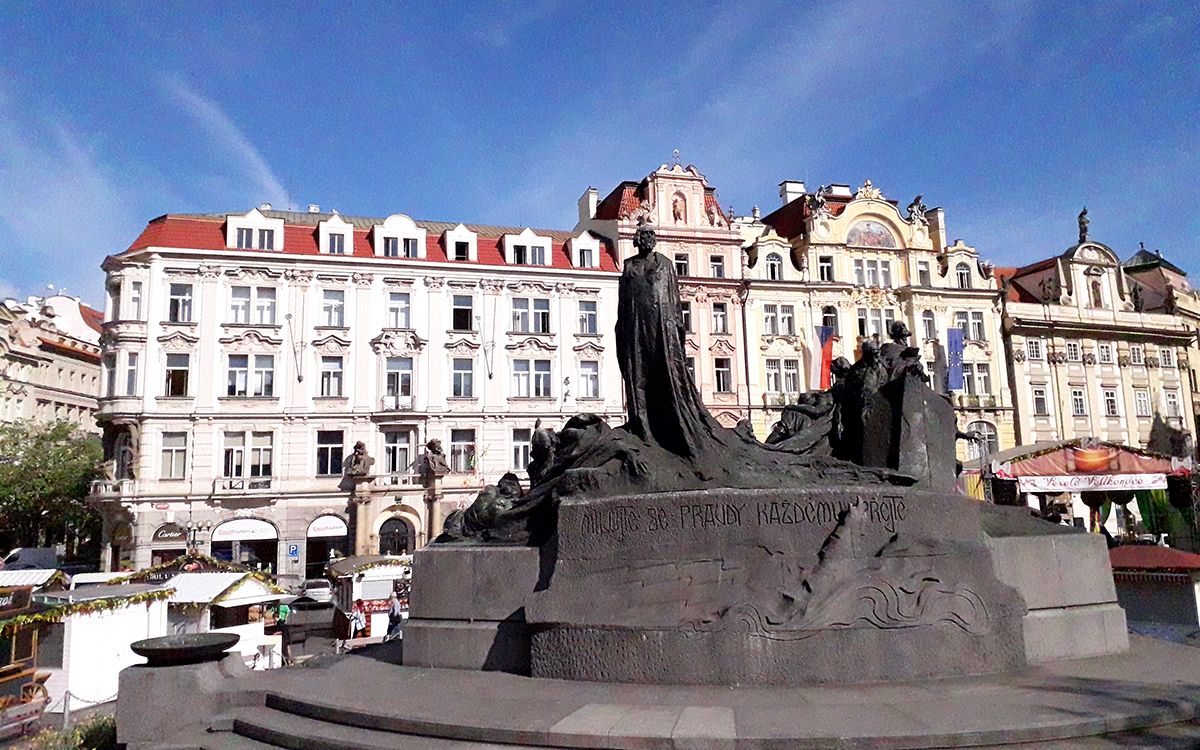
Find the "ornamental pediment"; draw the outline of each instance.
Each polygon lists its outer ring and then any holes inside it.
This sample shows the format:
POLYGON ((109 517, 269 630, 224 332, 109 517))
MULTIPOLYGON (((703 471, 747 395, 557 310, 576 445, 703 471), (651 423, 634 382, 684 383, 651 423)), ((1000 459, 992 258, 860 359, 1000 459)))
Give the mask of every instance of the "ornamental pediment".
POLYGON ((531 336, 507 345, 505 350, 516 352, 551 352, 555 351, 556 347, 553 343, 544 340, 538 337, 531 336))
POLYGON ((218 340, 229 351, 260 351, 277 349, 282 343, 282 339, 274 337, 266 333, 251 329, 238 332, 230 332, 230 328, 226 328, 227 335, 218 340))
POLYGON ((415 279, 410 277, 384 277, 383 280, 384 284, 388 287, 410 288, 414 285, 415 279))
POLYGON ((182 352, 191 351, 198 343, 198 337, 190 335, 180 330, 176 330, 160 336, 156 340, 165 351, 182 352))
POLYGON ((511 291, 521 293, 527 293, 536 292, 548 294, 554 291, 554 286, 540 281, 534 281, 524 280, 519 282, 509 283, 506 287, 511 291))
POLYGON ((449 353, 464 356, 471 356, 480 349, 481 345, 476 341, 470 338, 461 337, 446 342, 445 348, 449 353))
POLYGON ((313 350, 319 353, 331 355, 348 353, 351 345, 351 341, 335 334, 329 334, 312 342, 313 350))
POLYGON ((240 267, 229 269, 225 271, 225 275, 234 280, 255 283, 265 283, 272 282, 281 277, 283 273, 264 267, 240 267))
POLYGON ((878 288, 856 288, 851 293, 851 301, 853 306, 868 307, 880 307, 893 306, 897 304, 896 296, 893 290, 878 288))
POLYGON ((409 355, 422 351, 427 342, 419 337, 416 333, 410 330, 387 329, 369 342, 372 348, 377 354, 385 356, 394 356, 409 355))
POLYGON ((588 341, 573 347, 573 351, 583 357, 598 358, 603 354, 605 348, 592 341, 588 341))
POLYGON ((715 354, 724 355, 732 355, 736 353, 736 350, 732 343, 726 338, 718 338, 709 346, 709 351, 715 354))

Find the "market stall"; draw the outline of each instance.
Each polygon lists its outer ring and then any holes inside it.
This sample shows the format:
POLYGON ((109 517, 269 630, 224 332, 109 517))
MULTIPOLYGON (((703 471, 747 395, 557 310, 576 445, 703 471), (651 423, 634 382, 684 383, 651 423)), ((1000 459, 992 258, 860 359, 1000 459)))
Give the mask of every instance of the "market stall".
POLYGON ((393 591, 398 595, 403 612, 402 617, 407 617, 408 596, 412 572, 411 555, 390 556, 378 555, 365 555, 344 558, 330 564, 328 574, 334 585, 334 631, 337 638, 344 640, 351 639, 350 624, 355 604, 360 603, 365 613, 366 629, 363 638, 380 639, 388 633, 390 600, 393 591))
POLYGON ((279 635, 266 635, 265 628, 274 621, 273 606, 290 596, 259 574, 245 571, 227 572, 190 572, 176 574, 165 585, 173 590, 169 603, 168 630, 173 634, 217 631, 238 633, 241 637, 236 647, 252 667, 259 668, 274 668, 282 665, 282 643, 279 635))

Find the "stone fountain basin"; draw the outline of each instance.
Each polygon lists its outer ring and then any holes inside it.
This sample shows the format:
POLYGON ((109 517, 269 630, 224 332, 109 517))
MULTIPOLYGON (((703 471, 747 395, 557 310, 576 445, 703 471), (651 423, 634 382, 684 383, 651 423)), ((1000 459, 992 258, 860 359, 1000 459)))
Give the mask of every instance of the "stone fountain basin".
POLYGON ((140 640, 131 644, 131 650, 136 654, 146 658, 149 666, 163 666, 194 663, 215 660, 219 658, 240 640, 240 635, 235 633, 217 633, 213 632, 171 635, 140 640))

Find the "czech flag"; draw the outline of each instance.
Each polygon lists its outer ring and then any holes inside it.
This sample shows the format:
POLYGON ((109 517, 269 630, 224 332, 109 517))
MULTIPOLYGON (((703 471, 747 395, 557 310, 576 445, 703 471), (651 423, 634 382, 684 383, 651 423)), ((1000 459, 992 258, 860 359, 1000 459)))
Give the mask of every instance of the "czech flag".
POLYGON ((830 388, 832 384, 831 371, 833 344, 835 329, 829 326, 817 326, 815 330, 816 336, 811 363, 810 382, 810 390, 824 390, 830 388))

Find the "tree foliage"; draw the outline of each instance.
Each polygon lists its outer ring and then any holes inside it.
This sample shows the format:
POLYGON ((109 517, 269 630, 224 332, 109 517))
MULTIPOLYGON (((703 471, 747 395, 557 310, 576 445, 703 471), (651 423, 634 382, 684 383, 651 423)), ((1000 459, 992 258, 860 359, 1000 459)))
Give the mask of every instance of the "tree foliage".
POLYGON ((72 548, 76 542, 99 544, 100 516, 85 503, 91 481, 99 476, 103 450, 97 437, 84 435, 73 424, 62 421, 49 424, 26 421, 0 425, 0 550, 22 547, 50 546, 64 541, 72 548))

